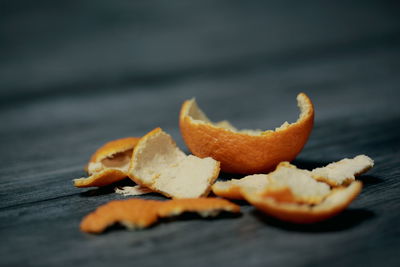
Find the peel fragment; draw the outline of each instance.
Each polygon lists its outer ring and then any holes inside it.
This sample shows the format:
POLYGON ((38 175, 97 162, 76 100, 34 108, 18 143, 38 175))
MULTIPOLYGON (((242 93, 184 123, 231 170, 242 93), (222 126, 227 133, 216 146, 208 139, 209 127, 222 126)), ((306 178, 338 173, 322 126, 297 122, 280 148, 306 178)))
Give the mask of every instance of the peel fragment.
POLYGON ((148 227, 155 223, 158 218, 157 210, 160 202, 161 201, 137 199, 130 199, 128 200, 115 200, 99 207, 93 212, 84 217, 80 225, 80 229, 84 232, 93 233, 101 233, 108 227, 113 225, 118 222, 119 223, 130 229, 140 229, 148 227))
POLYGON ((96 151, 91 157, 89 163, 92 162, 99 162, 104 159, 107 158, 112 157, 113 155, 133 149, 137 143, 140 139, 139 137, 125 137, 127 138, 122 138, 114 140, 108 142, 98 149, 96 151))
POLYGON ((87 171, 90 177, 84 177, 73 180, 75 187, 95 187, 106 186, 126 178, 128 177, 127 172, 129 168, 132 152, 134 147, 140 138, 134 137, 129 137, 111 141, 99 148, 92 156, 87 166, 87 171))
POLYGON ((362 188, 362 183, 358 181, 354 181, 347 187, 340 187, 333 189, 331 194, 325 198, 322 202, 316 205, 302 204, 282 201, 282 199, 276 198, 274 194, 269 195, 265 194, 255 193, 254 190, 243 190, 243 195, 246 200, 261 211, 280 220, 295 223, 307 224, 319 222, 330 218, 345 210, 359 194, 362 188))
POLYGON ((182 213, 189 212, 193 212, 197 213, 203 217, 212 217, 217 215, 222 212, 229 212, 236 213, 240 212, 240 207, 224 199, 216 198, 193 198, 189 199, 177 199, 166 201, 160 206, 159 213, 159 217, 168 217, 181 215, 182 213))
POLYGON ((135 148, 132 155, 132 160, 128 174, 131 179, 138 184, 147 187, 168 197, 175 198, 194 198, 207 196, 211 188, 211 186, 217 178, 219 173, 219 162, 211 158, 199 158, 192 155, 187 156, 178 148, 172 138, 160 128, 156 128, 140 139, 135 148))
POLYGON ((77 188, 94 187, 99 187, 106 186, 121 180, 127 177, 126 173, 119 170, 111 169, 106 169, 87 177, 78 178, 73 180, 74 186, 79 187, 77 188))
POLYGON ((233 179, 226 181, 218 181, 212 185, 212 190, 215 195, 226 198, 231 199, 242 200, 243 198, 241 191, 241 188, 244 187, 249 188, 255 190, 266 187, 269 182, 268 175, 264 174, 257 174, 253 175, 250 175, 240 179, 233 179))
POLYGON ((236 199, 243 199, 243 195, 242 191, 245 189, 260 193, 287 187, 293 192, 294 201, 300 203, 316 204, 323 200, 330 192, 330 187, 325 183, 314 180, 308 171, 299 169, 287 162, 282 162, 277 166, 276 170, 268 174, 263 174, 247 176, 241 179, 215 183, 212 187, 214 194, 224 197, 236 199))
POLYGON ((319 181, 325 182, 332 186, 336 186, 345 185, 350 183, 355 180, 355 177, 360 175, 366 172, 374 166, 374 161, 369 157, 365 155, 359 155, 351 159, 346 158, 341 160, 337 162, 331 163, 324 167, 320 168, 312 169, 311 173, 314 178, 319 181))
POLYGON ((232 126, 229 122, 225 121, 217 123, 213 123, 198 106, 195 99, 185 101, 181 107, 179 123, 181 132, 184 140, 187 146, 193 154, 199 157, 210 157, 221 162, 221 170, 225 172, 247 174, 265 173, 274 169, 280 162, 293 160, 300 152, 304 146, 313 128, 314 116, 314 109, 311 101, 306 94, 300 93, 297 97, 297 101, 300 111, 299 117, 296 122, 290 124, 286 122, 276 129, 263 131, 259 130, 239 130, 232 126))
POLYGON ((149 227, 157 222, 160 218, 164 218, 176 216, 186 212, 190 212, 197 213, 204 217, 215 216, 221 212, 240 213, 240 207, 224 199, 212 198, 198 198, 194 199, 182 199, 162 201, 138 199, 119 200, 113 201, 99 207, 93 212, 84 217, 79 228, 84 232, 91 233, 100 233, 110 226, 119 223, 130 229, 141 229, 149 227))
MULTIPOLYGON (((216 182, 212 187, 213 192, 218 196, 224 197, 230 199, 243 199, 241 189, 256 189, 260 191, 266 190, 273 187, 283 187, 289 182, 293 184, 294 192, 299 191, 300 195, 303 187, 294 185, 293 183, 299 184, 316 184, 309 177, 319 182, 318 186, 321 191, 317 194, 309 194, 309 197, 297 198, 297 202, 302 202, 310 204, 316 204, 322 200, 326 195, 328 186, 322 184, 325 183, 332 187, 346 185, 355 180, 355 177, 364 173, 373 167, 374 163, 372 159, 365 155, 359 155, 351 159, 344 159, 321 168, 317 168, 311 171, 299 169, 292 165, 286 162, 280 163, 275 171, 268 174, 251 175, 240 179, 234 179, 223 182, 216 182)), ((306 191, 314 187, 307 186, 306 191)))

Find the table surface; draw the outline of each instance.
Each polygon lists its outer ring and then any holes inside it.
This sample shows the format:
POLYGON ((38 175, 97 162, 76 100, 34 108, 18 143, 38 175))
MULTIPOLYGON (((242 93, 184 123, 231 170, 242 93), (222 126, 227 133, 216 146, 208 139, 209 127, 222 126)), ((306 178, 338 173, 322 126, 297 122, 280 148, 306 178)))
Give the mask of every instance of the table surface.
MULTIPOLYGON (((26 1, 3 1, 0 5, 0 171, 0 266, 155 266, 368 266, 399 266, 398 254, 400 247, 400 138, 400 21, 398 1, 321 2, 312 1, 26 1), (78 227, 83 216, 107 201, 126 198, 113 193, 112 187, 99 189, 76 189, 70 180, 85 175, 83 167, 94 150, 107 141, 125 136, 141 136, 156 127, 161 127, 173 136, 179 146, 188 152, 179 133, 178 114, 182 102, 192 96, 213 120, 227 119, 240 128, 272 129, 287 120, 294 121, 298 115, 295 98, 298 92, 306 92, 314 102, 316 113, 314 130, 306 146, 294 163, 308 169, 347 157, 364 154, 374 158, 376 165, 372 170, 358 178, 365 184, 362 193, 345 212, 326 222, 305 226, 282 223, 258 212, 245 203, 241 203, 242 215, 235 218, 225 216, 209 220, 190 217, 161 223, 149 229, 140 231, 111 230, 100 236, 81 233, 78 227)), ((142 198, 164 199, 156 193, 142 198)))

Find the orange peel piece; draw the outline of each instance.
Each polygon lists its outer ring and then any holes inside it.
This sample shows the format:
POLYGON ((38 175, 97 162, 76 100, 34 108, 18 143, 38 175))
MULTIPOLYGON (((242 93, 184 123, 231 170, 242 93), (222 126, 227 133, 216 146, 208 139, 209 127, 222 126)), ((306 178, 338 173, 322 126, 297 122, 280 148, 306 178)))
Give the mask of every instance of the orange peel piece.
POLYGON ((140 138, 134 137, 129 137, 127 138, 123 138, 111 141, 99 148, 91 157, 86 169, 90 176, 76 179, 73 180, 74 186, 81 188, 86 187, 97 187, 106 186, 126 178, 128 177, 127 173, 129 166, 132 153, 134 147, 140 138))
POLYGON ((240 212, 240 207, 237 205, 224 199, 216 198, 191 198, 189 199, 176 199, 164 202, 160 207, 159 212, 160 217, 168 217, 181 215, 182 213, 189 212, 194 212, 199 214, 203 217, 217 216, 221 212, 229 212, 236 213, 240 212))
POLYGON ((234 127, 227 121, 216 123, 211 122, 205 114, 197 105, 195 99, 187 100, 182 105, 179 118, 180 128, 184 141, 191 152, 198 157, 211 157, 221 162, 221 170, 230 173, 251 174, 271 172, 281 161, 291 161, 300 153, 308 139, 313 127, 314 117, 314 108, 312 102, 306 94, 300 93, 297 97, 298 105, 300 109, 300 114, 297 121, 290 124, 286 122, 274 130, 260 131, 262 130, 239 130, 234 127))
POLYGON ((299 169, 287 162, 282 162, 277 166, 276 170, 268 174, 251 175, 240 179, 235 179, 224 182, 217 182, 212 187, 214 194, 223 197, 237 199, 243 199, 243 190, 251 190, 262 193, 277 189, 288 187, 292 190, 293 196, 296 202, 301 203, 316 204, 322 201, 331 191, 330 186, 325 183, 314 180, 309 171, 299 169))
POLYGON ((113 201, 99 207, 93 212, 84 217, 80 225, 81 231, 91 233, 100 233, 110 226, 119 223, 130 229, 142 229, 150 226, 157 222, 159 218, 163 218, 176 216, 186 212, 192 212, 199 213, 202 217, 214 216, 224 211, 234 213, 240 212, 240 207, 224 199, 210 198, 197 198, 195 199, 185 199, 162 201, 138 199, 119 200, 113 201))
POLYGON ((374 161, 369 157, 365 155, 359 155, 351 159, 346 158, 341 160, 337 162, 331 163, 324 167, 320 168, 313 169, 311 172, 312 175, 316 180, 325 182, 332 186, 336 186, 345 185, 350 183, 355 180, 355 177, 360 175, 366 172, 374 166, 374 161))
MULTIPOLYGON (((241 191, 242 188, 262 191, 265 190, 269 190, 274 187, 284 187, 288 179, 301 184, 306 182, 309 184, 313 184, 315 182, 310 182, 309 176, 318 182, 322 182, 334 187, 348 184, 355 180, 355 177, 364 173, 373 167, 374 161, 366 155, 359 155, 351 159, 345 159, 329 164, 325 167, 317 168, 311 171, 299 169, 292 165, 286 162, 280 163, 275 171, 268 174, 251 175, 240 179, 232 179, 224 182, 220 181, 215 183, 212 187, 212 192, 218 196, 230 199, 243 199, 241 191), (283 168, 291 168, 287 170, 294 174, 293 175, 289 175, 282 173, 283 168), (275 183, 271 181, 271 177, 274 177, 275 183), (292 178, 285 178, 285 176, 292 176, 292 178), (278 177, 283 175, 283 180, 278 177), (303 177, 303 178, 296 181, 299 177, 303 177), (297 178, 293 177, 298 173, 297 178)), ((320 185, 321 188, 325 193, 315 197, 311 194, 309 198, 297 199, 297 201, 315 205, 325 197, 327 186, 320 185)), ((302 190, 300 186, 296 186, 298 190, 302 190)), ((310 190, 313 187, 307 186, 310 190)))
POLYGON ((244 199, 241 192, 241 188, 244 187, 249 188, 254 190, 258 190, 266 187, 269 182, 268 175, 264 174, 255 174, 244 177, 240 179, 233 179, 226 181, 218 181, 212 185, 212 190, 215 195, 226 198, 231 199, 242 200, 244 199))
POLYGON ((155 223, 158 219, 157 209, 161 202, 161 201, 137 199, 129 199, 127 200, 115 200, 99 207, 93 212, 84 217, 80 225, 81 231, 91 233, 101 233, 108 227, 113 225, 119 223, 130 229, 140 229, 148 227, 155 223))
POLYGON ((99 187, 106 186, 121 180, 127 177, 126 173, 119 170, 111 169, 106 169, 87 177, 78 178, 73 180, 74 186, 79 187, 77 188, 94 187, 99 187))
POLYGON ((316 205, 312 205, 295 203, 285 203, 275 199, 273 194, 269 195, 258 194, 251 190, 250 191, 244 190, 243 194, 246 200, 258 209, 266 214, 281 220, 293 223, 297 223, 306 224, 319 222, 330 218, 338 214, 348 207, 351 203, 359 194, 362 188, 362 183, 358 181, 354 181, 347 187, 339 187, 334 189, 331 194, 320 203, 316 205))
POLYGON ((219 162, 211 158, 199 158, 192 155, 187 156, 177 147, 171 136, 166 133, 160 128, 156 128, 141 138, 135 147, 132 156, 130 168, 128 174, 131 179, 138 184, 147 187, 168 197, 175 198, 194 198, 207 196, 211 189, 211 186, 217 178, 220 170, 219 162))
POLYGON ((89 162, 87 166, 87 171, 90 175, 103 169, 106 168, 114 167, 114 162, 118 165, 116 167, 119 167, 118 164, 125 160, 126 162, 126 157, 130 158, 133 149, 137 143, 141 139, 137 137, 128 137, 126 138, 116 139, 105 144, 97 150, 91 157, 89 162))

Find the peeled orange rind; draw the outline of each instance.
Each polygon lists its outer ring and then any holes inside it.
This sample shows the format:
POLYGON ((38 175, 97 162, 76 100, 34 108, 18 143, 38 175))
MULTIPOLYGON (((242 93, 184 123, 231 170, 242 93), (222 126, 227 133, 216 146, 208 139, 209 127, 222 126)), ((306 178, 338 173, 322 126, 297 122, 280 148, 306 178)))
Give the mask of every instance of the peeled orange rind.
POLYGON ((313 169, 311 173, 313 177, 317 180, 325 182, 332 186, 338 186, 350 183, 355 180, 355 176, 361 175, 370 169, 374 166, 374 161, 366 155, 359 155, 351 159, 346 158, 341 160, 337 162, 332 163, 324 167, 320 168, 313 169))
POLYGON ((306 94, 300 93, 297 97, 298 105, 300 109, 300 114, 298 120, 290 124, 286 122, 274 130, 261 131, 259 130, 238 130, 232 126, 229 122, 225 121, 217 123, 212 123, 205 114, 197 105, 196 101, 193 99, 185 101, 182 106, 179 120, 181 133, 186 144, 192 153, 199 157, 211 157, 221 162, 221 170, 226 172, 246 174, 265 173, 274 169, 277 164, 283 161, 291 161, 298 155, 304 146, 312 130, 314 119, 314 109, 311 101, 306 94))
POLYGON ((190 199, 176 199, 169 201, 164 202, 159 211, 159 215, 162 217, 168 217, 181 215, 182 213, 189 212, 193 212, 197 213, 203 217, 212 217, 217 215, 222 212, 229 212, 236 213, 240 212, 240 207, 226 200, 218 198, 192 198, 190 199))
POLYGON ((358 181, 354 181, 347 187, 340 187, 333 190, 331 194, 320 203, 316 205, 301 204, 282 201, 275 199, 273 193, 271 196, 259 194, 255 194, 253 190, 248 191, 246 190, 243 191, 244 198, 255 207, 266 214, 281 220, 294 223, 301 223, 303 224, 319 222, 330 218, 345 210, 359 194, 362 188, 362 183, 358 181))
POLYGON ((251 175, 240 179, 236 179, 224 182, 217 182, 212 187, 214 194, 223 197, 237 199, 243 199, 242 190, 246 189, 247 191, 252 190, 261 194, 269 191, 289 187, 293 193, 294 200, 298 203, 316 204, 322 201, 331 191, 330 186, 323 182, 316 181, 311 175, 309 171, 299 169, 287 162, 282 162, 277 166, 276 170, 268 174, 251 175))
POLYGON ((73 180, 75 187, 95 187, 106 186, 128 177, 127 173, 130 164, 132 152, 134 147, 140 138, 132 137, 124 138, 111 141, 99 148, 91 157, 86 169, 90 176, 76 179, 73 180))
POLYGON ((226 181, 218 181, 212 185, 212 190, 215 195, 226 198, 231 199, 242 200, 243 198, 241 191, 241 188, 244 187, 249 188, 254 190, 258 190, 262 189, 266 187, 268 182, 269 182, 268 175, 264 174, 253 174, 255 175, 250 175, 240 179, 233 179, 226 181))
POLYGON ((192 155, 187 156, 178 148, 172 138, 160 128, 156 128, 141 138, 135 147, 132 156, 130 168, 128 174, 131 179, 138 184, 147 187, 168 197, 177 198, 194 198, 207 196, 211 188, 211 186, 217 178, 220 170, 219 162, 211 158, 199 158, 192 155))
POLYGON ((355 176, 361 175, 373 167, 374 163, 372 159, 365 155, 359 155, 352 159, 344 159, 321 168, 317 168, 311 171, 299 169, 287 162, 283 162, 279 164, 276 170, 268 174, 249 175, 241 179, 234 179, 222 182, 223 181, 216 182, 212 187, 212 192, 218 196, 230 199, 243 199, 241 189, 249 189, 257 191, 267 191, 273 188, 280 188, 292 185, 294 193, 298 191, 296 201, 311 204, 318 204, 329 192, 329 186, 333 187, 348 184, 355 180, 355 176), (318 189, 315 193, 314 189, 318 189))
POLYGON ((84 217, 80 225, 80 229, 84 232, 93 233, 100 233, 110 226, 119 223, 130 229, 142 229, 150 226, 154 224, 161 218, 177 216, 186 212, 192 212, 197 213, 204 217, 215 216, 221 212, 240 213, 240 207, 224 199, 210 198, 196 198, 194 199, 180 199, 163 201, 136 199, 120 200, 112 201, 99 207, 93 212, 84 217))
POLYGON ((74 186, 81 188, 88 187, 99 187, 106 186, 121 180, 127 177, 126 173, 119 170, 111 169, 107 169, 102 171, 101 171, 90 176, 86 178, 87 177, 78 178, 73 180, 74 186))
POLYGON ((295 166, 287 162, 282 162, 277 166, 276 170, 268 174, 269 183, 261 192, 270 190, 276 188, 283 188, 288 187, 292 191, 294 198, 297 203, 316 204, 320 203, 323 199, 331 193, 331 189, 330 186, 323 182, 316 181, 310 174, 310 172, 306 170, 299 169, 295 166))
POLYGON ((91 157, 89 162, 87 166, 87 170, 89 175, 107 168, 118 168, 122 170, 121 166, 122 164, 127 171, 128 166, 122 163, 129 163, 130 159, 133 149, 139 140, 141 138, 135 137, 128 137, 111 141, 107 143, 98 149, 91 157))

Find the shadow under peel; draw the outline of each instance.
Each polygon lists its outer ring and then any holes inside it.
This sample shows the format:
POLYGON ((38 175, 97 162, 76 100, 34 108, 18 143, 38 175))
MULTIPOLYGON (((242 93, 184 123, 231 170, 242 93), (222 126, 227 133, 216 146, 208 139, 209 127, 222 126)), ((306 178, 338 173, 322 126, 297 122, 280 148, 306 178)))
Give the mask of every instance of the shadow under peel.
POLYGON ((258 219, 264 223, 269 225, 291 231, 315 233, 326 232, 335 232, 350 229, 360 224, 365 221, 372 219, 375 215, 373 212, 365 209, 349 209, 344 211, 336 216, 329 219, 325 221, 320 222, 311 224, 299 224, 287 222, 282 221, 269 216, 265 214, 258 210, 252 211, 253 215, 258 219))

